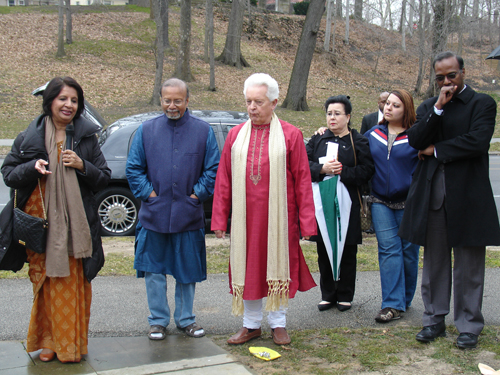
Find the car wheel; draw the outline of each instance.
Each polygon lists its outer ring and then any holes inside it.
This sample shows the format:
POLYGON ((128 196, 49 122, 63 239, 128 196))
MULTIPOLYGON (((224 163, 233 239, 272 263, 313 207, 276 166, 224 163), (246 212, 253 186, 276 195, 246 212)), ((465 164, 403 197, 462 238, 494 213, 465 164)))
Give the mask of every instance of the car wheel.
POLYGON ((101 233, 105 236, 130 236, 135 234, 135 230, 138 220, 138 215, 140 203, 133 195, 129 189, 122 187, 109 187, 96 195, 99 217, 101 224, 101 233))

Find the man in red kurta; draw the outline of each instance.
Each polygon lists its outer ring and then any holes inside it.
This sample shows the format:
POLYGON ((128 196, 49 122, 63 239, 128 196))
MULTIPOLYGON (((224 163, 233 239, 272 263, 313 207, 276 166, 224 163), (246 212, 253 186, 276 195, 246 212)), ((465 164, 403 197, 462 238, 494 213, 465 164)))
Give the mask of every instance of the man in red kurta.
POLYGON ((266 308, 269 312, 268 319, 274 342, 280 346, 291 342, 285 328, 288 299, 294 297, 297 291, 307 291, 316 285, 305 262, 299 243, 300 233, 307 239, 317 233, 309 165, 301 131, 292 125, 277 118, 274 112, 279 94, 278 83, 267 74, 258 73, 251 76, 245 81, 244 92, 250 120, 232 129, 229 133, 223 149, 216 180, 212 217, 212 229, 218 238, 224 238, 230 212, 232 209, 230 271, 230 286, 233 297, 233 315, 244 315, 242 329, 228 340, 228 344, 241 344, 261 335, 262 299, 267 296, 266 308))

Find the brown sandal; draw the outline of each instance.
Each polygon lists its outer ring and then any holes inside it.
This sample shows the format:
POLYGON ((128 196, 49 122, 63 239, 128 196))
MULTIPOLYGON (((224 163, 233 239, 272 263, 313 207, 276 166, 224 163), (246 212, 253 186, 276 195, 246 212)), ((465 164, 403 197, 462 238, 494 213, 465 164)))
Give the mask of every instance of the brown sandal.
POLYGON ((178 328, 185 332, 188 336, 197 338, 205 336, 205 332, 203 328, 197 325, 196 322, 195 322, 183 328, 178 328))
POLYGON ((150 330, 148 334, 148 338, 151 340, 161 340, 165 339, 166 335, 166 328, 160 325, 154 325, 150 327, 150 330))

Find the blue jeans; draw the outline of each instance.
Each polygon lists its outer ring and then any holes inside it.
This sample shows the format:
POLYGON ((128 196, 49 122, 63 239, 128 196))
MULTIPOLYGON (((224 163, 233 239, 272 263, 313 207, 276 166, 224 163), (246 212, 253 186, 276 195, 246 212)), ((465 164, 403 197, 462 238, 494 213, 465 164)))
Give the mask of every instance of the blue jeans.
POLYGON ((382 308, 390 307, 404 312, 411 304, 416 288, 418 274, 419 246, 402 239, 397 235, 403 214, 403 209, 398 210, 392 209, 380 203, 373 203, 371 207, 373 223, 378 243, 378 249, 380 274, 382 293, 382 308))
MULTIPOLYGON (((170 321, 170 310, 167 299, 167 286, 166 275, 147 272, 145 272, 145 278, 148 303, 151 315, 148 317, 149 325, 160 325, 166 328, 170 321)), ((176 281, 175 294, 175 303, 174 320, 177 327, 183 328, 195 322, 195 316, 193 313, 193 304, 195 292, 195 287, 196 283, 190 283, 184 284, 176 281)))

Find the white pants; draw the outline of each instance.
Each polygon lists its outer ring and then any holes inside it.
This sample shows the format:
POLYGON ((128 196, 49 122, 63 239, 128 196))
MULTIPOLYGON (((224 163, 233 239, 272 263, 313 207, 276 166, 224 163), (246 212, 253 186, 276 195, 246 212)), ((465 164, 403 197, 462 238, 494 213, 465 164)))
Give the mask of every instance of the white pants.
MULTIPOLYGON (((262 299, 257 300, 243 300, 244 308, 243 327, 250 329, 257 329, 261 327, 261 322, 263 317, 262 306, 262 299)), ((271 329, 282 327, 286 327, 286 316, 287 308, 280 307, 279 311, 270 311, 268 314, 268 323, 271 329)))

